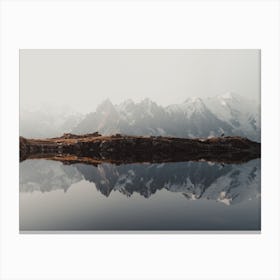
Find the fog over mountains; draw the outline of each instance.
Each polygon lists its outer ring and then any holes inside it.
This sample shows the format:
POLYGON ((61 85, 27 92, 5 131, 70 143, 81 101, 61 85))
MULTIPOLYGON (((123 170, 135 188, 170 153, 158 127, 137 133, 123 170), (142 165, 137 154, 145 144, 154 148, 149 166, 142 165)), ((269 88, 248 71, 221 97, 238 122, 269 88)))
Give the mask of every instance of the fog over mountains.
POLYGON ((247 137, 253 140, 260 141, 260 105, 253 102, 252 101, 233 93, 227 93, 219 96, 200 98, 196 97, 192 98, 187 98, 182 104, 174 104, 164 107, 147 98, 140 102, 136 103, 132 100, 126 100, 119 104, 115 105, 108 99, 99 105, 95 111, 85 115, 77 114, 65 114, 62 116, 51 115, 46 112, 21 112, 20 127, 20 135, 26 137, 48 137, 59 136, 66 132, 70 132, 80 134, 97 131, 104 135, 109 135, 117 133, 132 135, 155 135, 185 137, 204 137, 219 136, 223 133, 228 136, 233 135, 237 135, 247 137))

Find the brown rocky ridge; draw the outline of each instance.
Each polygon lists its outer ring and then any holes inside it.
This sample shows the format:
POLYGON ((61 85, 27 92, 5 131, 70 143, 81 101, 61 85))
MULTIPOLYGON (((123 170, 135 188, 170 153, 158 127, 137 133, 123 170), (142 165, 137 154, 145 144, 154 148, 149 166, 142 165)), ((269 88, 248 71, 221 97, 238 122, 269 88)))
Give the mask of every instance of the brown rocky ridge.
POLYGON ((43 159, 58 160, 66 164, 81 163, 97 165, 103 162, 108 162, 118 164, 140 162, 154 162, 197 161, 208 161, 226 163, 242 163, 260 157, 261 144, 238 136, 225 137, 197 138, 190 139, 183 138, 156 136, 130 136, 118 134, 110 136, 103 136, 96 132, 91 134, 78 135, 67 133, 60 137, 41 139, 27 139, 20 136, 20 160, 31 159, 43 159))

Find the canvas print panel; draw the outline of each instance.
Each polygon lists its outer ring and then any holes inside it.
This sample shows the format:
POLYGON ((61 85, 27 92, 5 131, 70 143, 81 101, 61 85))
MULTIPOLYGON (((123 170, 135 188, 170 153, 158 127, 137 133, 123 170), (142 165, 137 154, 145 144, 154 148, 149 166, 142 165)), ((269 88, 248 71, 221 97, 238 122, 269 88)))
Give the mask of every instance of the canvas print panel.
POLYGON ((257 231, 261 229, 261 159, 260 90, 260 50, 20 50, 20 158, 19 213, 20 221, 19 228, 21 232, 52 231, 91 231, 95 232, 134 231, 197 231, 204 230, 257 231))

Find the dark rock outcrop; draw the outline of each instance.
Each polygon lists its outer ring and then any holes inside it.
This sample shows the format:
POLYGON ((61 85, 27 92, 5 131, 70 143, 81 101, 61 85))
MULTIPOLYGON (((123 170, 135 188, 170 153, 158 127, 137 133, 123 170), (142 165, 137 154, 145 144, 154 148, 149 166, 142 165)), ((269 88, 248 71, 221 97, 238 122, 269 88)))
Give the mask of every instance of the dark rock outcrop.
POLYGON ((230 163, 237 162, 243 162, 260 157, 260 143, 254 142, 246 138, 238 137, 221 137, 204 139, 200 138, 191 139, 168 137, 144 137, 126 136, 118 134, 111 136, 102 136, 97 133, 83 135, 65 134, 61 137, 45 139, 26 139, 20 136, 20 159, 23 160, 27 158, 46 158, 64 161, 65 162, 81 162, 93 164, 103 162, 125 163, 138 162, 157 162, 180 161, 187 161, 191 160, 195 161, 202 160, 230 163))

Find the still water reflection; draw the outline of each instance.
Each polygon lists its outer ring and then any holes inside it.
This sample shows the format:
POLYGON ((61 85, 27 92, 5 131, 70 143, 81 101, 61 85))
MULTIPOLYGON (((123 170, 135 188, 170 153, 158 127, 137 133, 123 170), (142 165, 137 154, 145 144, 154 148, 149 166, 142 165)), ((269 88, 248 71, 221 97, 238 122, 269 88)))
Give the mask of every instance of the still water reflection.
POLYGON ((260 158, 243 164, 230 164, 224 165, 205 162, 184 162, 157 164, 134 164, 116 165, 105 163, 97 166, 81 164, 65 165, 60 162, 42 159, 28 160, 20 162, 20 231, 45 230, 169 230, 260 230, 260 158))

